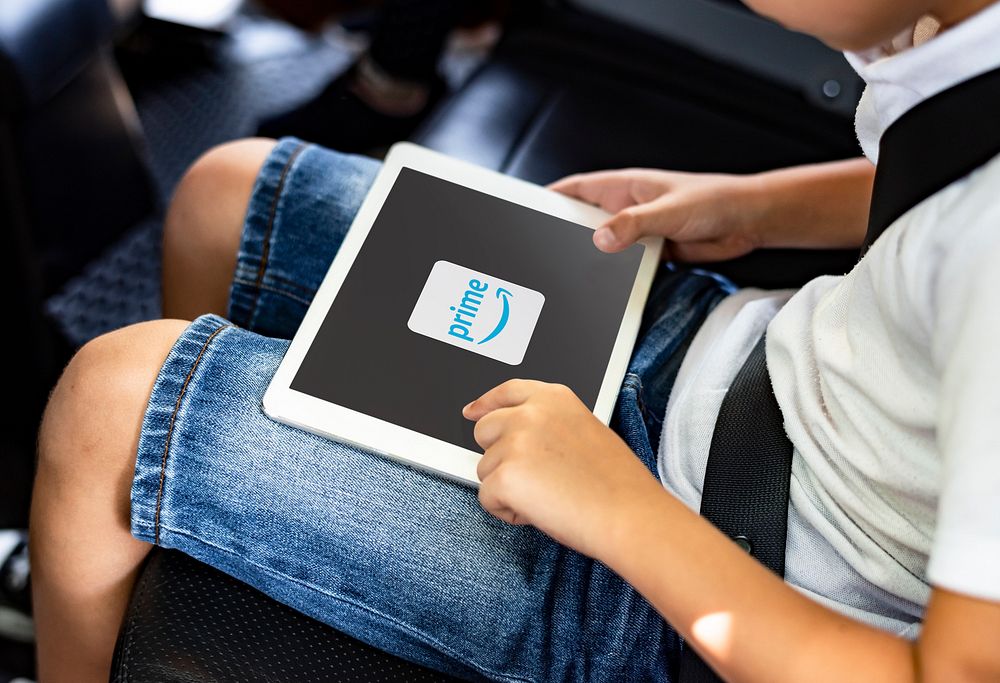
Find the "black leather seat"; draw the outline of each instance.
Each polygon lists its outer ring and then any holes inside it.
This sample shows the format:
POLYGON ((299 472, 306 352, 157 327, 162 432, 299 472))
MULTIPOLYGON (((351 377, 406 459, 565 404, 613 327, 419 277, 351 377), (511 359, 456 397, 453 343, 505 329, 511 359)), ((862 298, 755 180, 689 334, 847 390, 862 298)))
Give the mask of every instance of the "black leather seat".
MULTIPOLYGON (((677 46, 573 12, 552 15, 510 34, 486 66, 438 111, 415 138, 423 144, 532 181, 547 182, 572 172, 637 165, 682 169, 746 172, 793 164, 854 156, 858 151, 848 118, 815 108, 800 94, 697 56, 677 46)), ((372 649, 286 608, 245 585, 174 551, 154 551, 143 571, 118 642, 113 680, 122 682, 283 681, 336 681, 449 680, 372 649)), ((721 266, 740 282, 774 286, 795 285, 820 272, 844 272, 854 258, 850 253, 805 254, 784 252, 759 254, 721 266)))
POLYGON ((108 0, 36 0, 5 3, 0 15, 0 193, 30 232, 28 240, 35 251, 45 295, 49 294, 154 207, 152 187, 145 160, 138 119, 110 53, 112 35, 125 19, 112 13, 108 0))
POLYGON ((0 4, 0 233, 14 267, 5 269, 8 291, 16 292, 7 314, 18 323, 18 334, 11 337, 24 376, 30 378, 0 439, 5 477, 0 482, 0 527, 26 527, 38 420, 47 395, 70 351, 43 312, 41 303, 126 229, 154 209, 153 191, 141 152, 137 119, 116 67, 108 56, 112 34, 122 19, 113 15, 106 0, 7 0, 0 4))
POLYGON ((383 653, 276 602, 261 593, 177 551, 158 551, 150 558, 135 589, 129 613, 121 631, 112 669, 112 680, 122 682, 192 683, 207 681, 376 681, 388 683, 433 683, 452 679, 383 653))
MULTIPOLYGON (((572 25, 527 30, 509 37, 498 54, 415 135, 416 143, 537 183, 548 183, 571 173, 634 166, 690 171, 748 173, 787 166, 857 156, 859 152, 850 119, 814 108, 792 92, 707 61, 675 47, 652 40, 642 52, 633 44, 646 37, 631 35, 631 48, 640 64, 663 64, 663 70, 639 70, 624 62, 614 37, 575 16, 572 25)), ((854 250, 809 251, 768 250, 711 267, 743 285, 776 288, 798 286, 819 274, 847 272, 857 258, 854 250)))

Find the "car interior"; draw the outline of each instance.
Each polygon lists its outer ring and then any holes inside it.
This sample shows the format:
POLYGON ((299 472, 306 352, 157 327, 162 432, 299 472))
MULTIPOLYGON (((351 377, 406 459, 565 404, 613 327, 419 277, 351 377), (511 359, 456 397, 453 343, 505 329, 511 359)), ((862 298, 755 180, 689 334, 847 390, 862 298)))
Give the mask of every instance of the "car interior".
MULTIPOLYGON (((160 237, 165 209, 184 170, 202 154, 220 143, 253 135, 260 120, 306 100, 349 65, 365 44, 371 20, 364 10, 328 21, 318 33, 301 31, 250 0, 194 3, 181 0, 6 0, 0 3, 0 225, 13 253, 13 334, 6 335, 20 362, 12 374, 23 398, 10 406, 9 429, 3 430, 0 528, 26 529, 38 424, 48 394, 73 351, 100 333, 159 316, 160 237)), ((407 138, 412 142, 533 183, 546 184, 573 173, 627 167, 742 173, 859 156, 852 120, 863 84, 841 55, 814 39, 755 16, 737 0, 543 0, 498 2, 452 36, 440 65, 448 90, 407 138)), ((389 655, 293 610, 226 574, 177 551, 156 549, 143 567, 118 638, 111 681, 137 683, 233 681, 436 681, 450 678, 389 655)), ((767 288, 795 287, 822 273, 844 274, 857 258, 857 250, 811 251, 786 249, 760 251, 713 267, 740 285, 767 288)), ((31 638, 3 639, 0 670, 30 681, 34 675, 31 638)), ((380 157, 385 147, 365 152, 380 157)))

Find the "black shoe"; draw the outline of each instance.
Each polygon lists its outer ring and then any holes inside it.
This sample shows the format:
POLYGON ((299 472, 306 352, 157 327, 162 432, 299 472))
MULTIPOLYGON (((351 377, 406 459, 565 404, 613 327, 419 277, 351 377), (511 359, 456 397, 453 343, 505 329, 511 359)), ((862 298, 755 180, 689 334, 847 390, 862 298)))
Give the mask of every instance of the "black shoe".
POLYGON ((354 92, 355 66, 328 85, 317 97, 296 109, 263 121, 257 132, 259 136, 273 138, 291 135, 342 152, 364 152, 408 138, 444 93, 446 89, 443 79, 437 78, 430 84, 426 104, 416 113, 404 116, 395 116, 376 111, 354 92))
POLYGON ((32 642, 34 638, 34 626, 31 613, 30 563, 28 553, 27 532, 22 530, 2 530, 3 535, 13 534, 17 536, 9 553, 0 565, 0 636, 23 642, 32 642))
POLYGON ((30 679, 19 676, 13 676, 4 672, 0 671, 0 683, 36 683, 30 679))

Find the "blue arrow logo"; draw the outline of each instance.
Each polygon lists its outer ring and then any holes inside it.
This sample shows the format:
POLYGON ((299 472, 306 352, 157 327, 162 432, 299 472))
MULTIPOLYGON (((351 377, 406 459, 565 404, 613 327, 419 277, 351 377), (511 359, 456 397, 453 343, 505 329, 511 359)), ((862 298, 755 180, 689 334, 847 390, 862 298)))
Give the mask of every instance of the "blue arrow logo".
POLYGON ((508 297, 514 296, 511 292, 501 287, 496 290, 496 296, 502 299, 503 307, 501 315, 495 328, 484 338, 479 341, 478 344, 483 344, 491 340, 501 333, 507 324, 509 318, 510 306, 508 297))

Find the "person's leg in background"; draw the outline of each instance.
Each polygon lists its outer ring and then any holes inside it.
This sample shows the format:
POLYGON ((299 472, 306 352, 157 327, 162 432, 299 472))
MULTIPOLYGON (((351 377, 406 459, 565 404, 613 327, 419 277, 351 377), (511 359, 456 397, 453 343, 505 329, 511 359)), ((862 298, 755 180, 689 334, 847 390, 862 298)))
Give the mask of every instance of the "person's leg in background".
POLYGON ((202 156, 188 171, 176 190, 164 225, 162 287, 162 312, 164 318, 191 320, 204 313, 226 314, 247 205, 261 166, 275 145, 275 140, 251 139, 221 145, 202 156))
POLYGON ((461 0, 386 0, 379 13, 368 51, 351 68, 328 85, 318 96, 296 109, 262 122, 258 132, 265 137, 292 135, 345 152, 363 151, 406 138, 446 89, 437 68, 447 37, 467 8, 461 0))
MULTIPOLYGON (((96 339, 82 348, 66 369, 50 400, 40 433, 38 471, 33 492, 30 550, 40 679, 56 683, 107 680, 113 646, 139 565, 151 546, 132 537, 129 528, 129 495, 145 404, 162 362, 187 324, 181 320, 167 320, 137 325, 96 339)), ((224 146, 202 157, 180 183, 166 220, 164 243, 164 314, 187 319, 206 312, 225 312, 244 216, 256 175, 275 142, 252 140, 224 146)))

